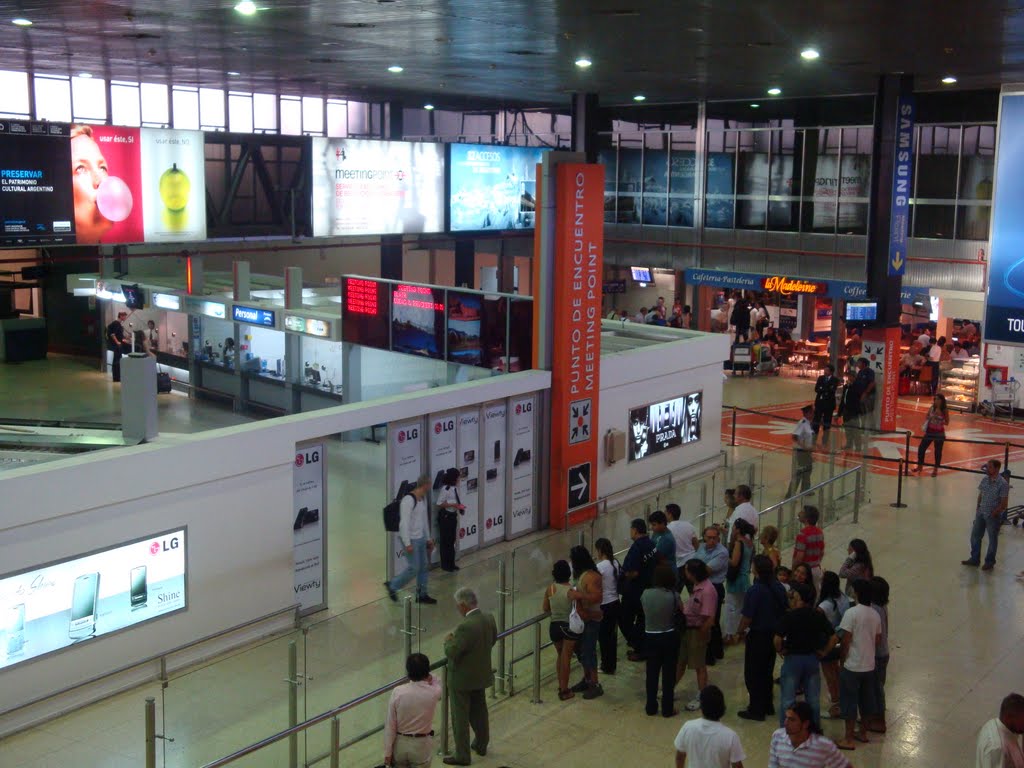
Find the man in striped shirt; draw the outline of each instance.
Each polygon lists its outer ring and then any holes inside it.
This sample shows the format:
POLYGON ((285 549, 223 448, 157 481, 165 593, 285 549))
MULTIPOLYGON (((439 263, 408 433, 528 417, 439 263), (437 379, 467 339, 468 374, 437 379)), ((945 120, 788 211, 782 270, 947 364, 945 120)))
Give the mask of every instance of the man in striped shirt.
POLYGON ((800 700, 787 709, 785 715, 784 726, 773 733, 770 745, 768 768, 852 768, 851 764, 839 750, 834 743, 822 735, 819 729, 814 724, 810 705, 800 700))
POLYGON ((816 595, 820 593, 821 581, 823 574, 821 564, 825 549, 824 532, 818 525, 819 517, 819 511, 815 506, 804 506, 798 517, 803 526, 797 535, 795 541, 792 567, 795 569, 800 563, 805 563, 810 567, 813 579, 816 595))

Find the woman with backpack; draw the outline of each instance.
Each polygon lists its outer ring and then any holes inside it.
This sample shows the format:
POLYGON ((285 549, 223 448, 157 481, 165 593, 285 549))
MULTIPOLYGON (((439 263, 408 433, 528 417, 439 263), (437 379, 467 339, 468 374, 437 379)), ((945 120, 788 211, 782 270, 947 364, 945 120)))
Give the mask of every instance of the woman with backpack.
POLYGON ((617 631, 620 609, 618 582, 621 571, 621 566, 615 557, 610 539, 600 538, 594 542, 594 548, 597 555, 597 569, 602 579, 602 598, 600 607, 602 612, 599 636, 601 671, 605 674, 615 674, 617 665, 617 631))

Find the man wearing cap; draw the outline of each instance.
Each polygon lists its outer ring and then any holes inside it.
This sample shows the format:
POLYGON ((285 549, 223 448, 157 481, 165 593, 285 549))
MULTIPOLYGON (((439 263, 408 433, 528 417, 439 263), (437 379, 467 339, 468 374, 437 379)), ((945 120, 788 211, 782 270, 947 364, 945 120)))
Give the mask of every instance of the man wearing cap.
POLYGON ((815 435, 811 422, 814 409, 812 405, 806 405, 801 409, 802 417, 797 423, 792 434, 793 450, 792 477, 786 494, 787 498, 791 497, 808 489, 810 485, 811 474, 813 467, 813 451, 815 435))

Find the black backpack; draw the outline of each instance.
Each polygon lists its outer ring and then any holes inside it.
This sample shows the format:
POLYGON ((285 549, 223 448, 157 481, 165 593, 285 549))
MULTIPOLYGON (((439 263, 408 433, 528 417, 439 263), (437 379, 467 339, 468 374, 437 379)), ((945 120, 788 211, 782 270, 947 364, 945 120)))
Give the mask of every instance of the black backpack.
POLYGON ((400 527, 400 505, 403 498, 407 495, 411 495, 411 490, 415 487, 415 483, 407 481, 402 481, 399 491, 394 500, 387 504, 382 510, 384 527, 386 532, 398 532, 400 527))

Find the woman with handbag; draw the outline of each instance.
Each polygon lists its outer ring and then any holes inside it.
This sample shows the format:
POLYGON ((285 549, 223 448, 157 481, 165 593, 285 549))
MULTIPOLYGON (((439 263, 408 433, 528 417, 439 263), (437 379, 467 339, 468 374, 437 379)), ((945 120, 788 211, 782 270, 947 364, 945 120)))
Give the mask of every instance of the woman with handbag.
POLYGON ((736 642, 745 593, 750 586, 750 565, 754 550, 753 536, 756 531, 751 524, 744 519, 737 518, 733 527, 730 545, 730 559, 726 577, 725 590, 725 604, 722 619, 723 641, 726 645, 736 642))
POLYGON ((576 611, 583 622, 582 636, 578 647, 584 678, 570 690, 582 693, 584 699, 592 699, 604 694, 598 679, 597 647, 602 618, 601 603, 603 595, 603 579, 590 553, 584 546, 578 545, 570 549, 570 560, 577 587, 569 591, 568 596, 574 603, 576 611))
POLYGON ((543 612, 550 614, 549 636, 556 649, 556 673, 559 691, 559 699, 563 701, 574 697, 574 693, 568 688, 571 661, 575 647, 581 636, 581 632, 575 632, 570 629, 570 615, 575 608, 568 594, 572 587, 570 581, 572 573, 569 563, 563 559, 554 564, 552 572, 553 583, 546 590, 542 607, 543 612))
POLYGON ((941 394, 936 394, 922 426, 923 436, 919 445, 917 466, 912 470, 915 474, 921 472, 928 446, 933 444, 934 466, 931 476, 936 477, 938 468, 941 464, 942 450, 945 438, 945 429, 950 420, 945 397, 941 394))

